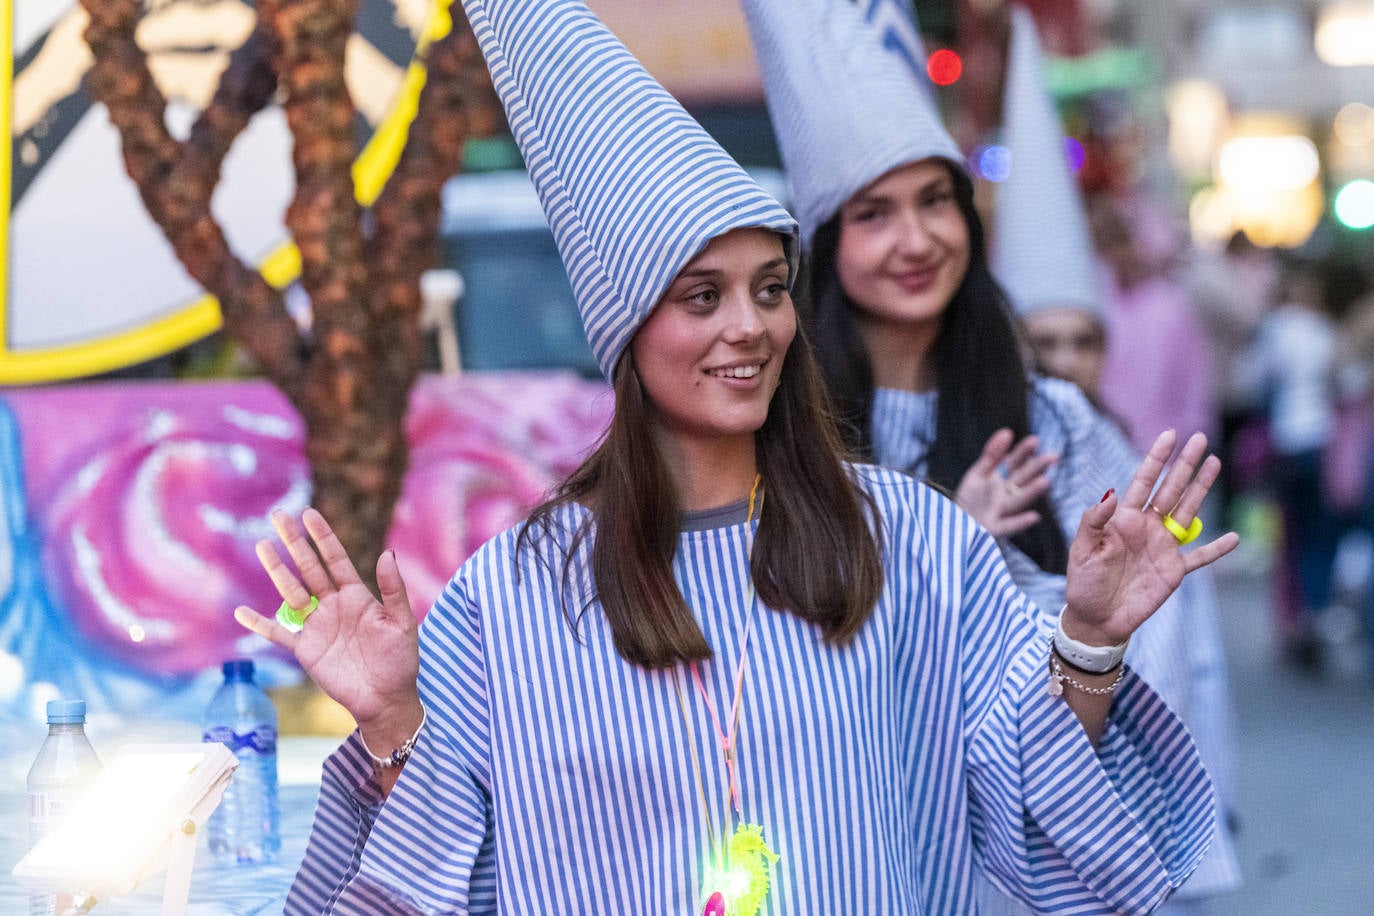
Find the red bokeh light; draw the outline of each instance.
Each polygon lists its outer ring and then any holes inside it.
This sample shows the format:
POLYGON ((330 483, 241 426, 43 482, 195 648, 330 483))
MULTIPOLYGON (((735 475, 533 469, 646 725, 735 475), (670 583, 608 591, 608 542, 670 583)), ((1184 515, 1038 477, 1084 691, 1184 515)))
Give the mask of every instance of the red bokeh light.
POLYGON ((942 49, 936 51, 930 55, 927 61, 927 72, 932 81, 941 86, 949 86, 958 80, 962 74, 963 64, 959 55, 952 50, 942 49))

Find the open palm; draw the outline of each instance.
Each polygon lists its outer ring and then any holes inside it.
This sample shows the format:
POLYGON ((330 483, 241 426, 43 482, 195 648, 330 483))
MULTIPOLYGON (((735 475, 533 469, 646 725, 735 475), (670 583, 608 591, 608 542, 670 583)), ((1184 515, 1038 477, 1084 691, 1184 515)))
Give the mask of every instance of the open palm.
POLYGON ((1233 550, 1240 539, 1231 532, 1185 553, 1161 520, 1168 514, 1185 529, 1190 526, 1220 470, 1220 461, 1214 456, 1206 456, 1206 437, 1198 432, 1188 441, 1156 492, 1155 486, 1175 445, 1175 434, 1171 430, 1159 435, 1119 501, 1112 492, 1100 503, 1086 511, 1070 548, 1066 589, 1065 627, 1071 637, 1096 646, 1123 643, 1177 588, 1186 574, 1213 562, 1233 550))
POLYGON ((382 598, 380 602, 362 581, 337 536, 318 512, 307 508, 302 517, 303 527, 280 510, 273 514, 273 523, 298 572, 292 572, 269 540, 257 544, 257 555, 283 599, 293 608, 306 608, 312 595, 319 599, 319 608, 308 616, 300 632, 293 632, 274 619, 242 606, 236 610, 236 619, 252 631, 291 651, 308 675, 327 694, 350 712, 360 727, 415 704, 418 669, 418 628, 393 555, 388 550, 377 563, 377 579, 382 598))
POLYGON ((1057 454, 1038 455, 1039 439, 1032 434, 1015 443, 1012 430, 1005 428, 997 431, 988 440, 981 454, 960 480, 955 496, 957 503, 995 537, 1012 537, 1040 521, 1040 515, 1030 507, 1051 488, 1046 471, 1057 461, 1057 454))

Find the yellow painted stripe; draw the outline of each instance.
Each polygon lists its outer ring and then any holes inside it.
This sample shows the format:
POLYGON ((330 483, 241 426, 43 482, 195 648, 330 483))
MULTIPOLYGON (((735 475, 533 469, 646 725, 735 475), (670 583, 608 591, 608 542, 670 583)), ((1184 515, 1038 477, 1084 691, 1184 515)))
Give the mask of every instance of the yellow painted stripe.
POLYGON ((57 381, 114 370, 161 356, 201 339, 219 329, 223 323, 217 301, 207 295, 188 308, 134 330, 102 339, 65 347, 6 352, 0 360, 0 384, 9 385, 57 381))
POLYGON ((9 300, 10 270, 9 228, 11 213, 13 126, 12 96, 14 63, 13 48, 13 0, 3 0, 3 21, 0 25, 0 77, 0 125, 4 126, 6 136, 0 147, 0 355, 4 350, 7 337, 7 305, 9 300))

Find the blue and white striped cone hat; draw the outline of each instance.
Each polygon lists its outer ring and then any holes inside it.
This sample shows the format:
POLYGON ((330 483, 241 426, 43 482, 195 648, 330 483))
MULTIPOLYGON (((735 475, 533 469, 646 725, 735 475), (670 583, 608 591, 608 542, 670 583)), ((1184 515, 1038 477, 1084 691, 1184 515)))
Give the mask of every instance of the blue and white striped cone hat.
POLYGON ((899 55, 886 51, 877 30, 864 19, 864 10, 853 3, 834 0, 745 0, 744 6, 767 96, 767 103, 789 178, 804 245, 854 194, 896 167, 939 156, 963 168, 964 156, 941 123, 930 92, 917 82, 899 55))
POLYGON ((796 222, 685 111, 580 0, 462 0, 564 262, 592 350, 603 373, 610 379, 622 352, 678 272, 714 238, 737 228, 764 227, 784 235, 789 256, 795 261, 796 222))
POLYGON ((1033 18, 1027 9, 1013 4, 1007 82, 1005 91, 1003 142, 1012 154, 1010 176, 998 187, 992 243, 992 270, 1008 293, 1017 312, 1023 315, 1049 307, 1074 307, 1101 315, 1103 308, 1083 200, 1067 160, 1061 123, 1044 81, 1041 49, 1033 18))
POLYGON ((911 73, 914 81, 929 94, 931 90, 925 65, 926 55, 915 8, 908 0, 853 0, 864 9, 865 18, 878 33, 881 44, 890 53, 898 57, 911 73))

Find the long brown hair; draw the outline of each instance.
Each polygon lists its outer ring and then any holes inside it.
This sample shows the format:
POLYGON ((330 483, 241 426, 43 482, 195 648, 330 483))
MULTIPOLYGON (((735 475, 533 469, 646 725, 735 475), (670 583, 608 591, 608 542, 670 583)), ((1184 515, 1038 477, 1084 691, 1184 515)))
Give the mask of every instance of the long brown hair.
MULTIPOLYGON (((543 503, 535 508, 519 534, 518 548, 533 547, 538 536, 558 529, 557 511, 574 502, 588 504, 591 510, 562 550, 563 613, 576 634, 582 616, 596 601, 607 619, 617 651, 626 661, 651 669, 709 658, 713 653, 673 577, 671 566, 683 514, 676 486, 649 430, 654 408, 643 391, 628 347, 612 376, 616 410, 600 447, 543 503), (585 539, 591 539, 591 571, 595 594, 580 601, 573 597, 574 559, 585 539)), ((830 415, 824 386, 811 350, 800 329, 784 360, 779 384, 762 427, 755 433, 757 462, 767 495, 751 557, 751 576, 761 602, 816 624, 833 644, 852 639, 867 621, 882 589, 881 527, 872 498, 854 482, 843 462, 843 446, 830 415)))

